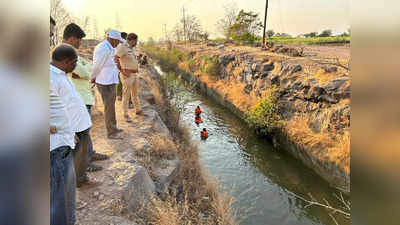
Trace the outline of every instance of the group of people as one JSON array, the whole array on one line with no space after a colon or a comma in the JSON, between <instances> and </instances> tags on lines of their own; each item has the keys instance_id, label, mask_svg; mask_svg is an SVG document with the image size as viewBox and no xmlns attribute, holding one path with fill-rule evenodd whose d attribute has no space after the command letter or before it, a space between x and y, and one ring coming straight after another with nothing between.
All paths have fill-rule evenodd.
<instances>
[{"instance_id":1,"label":"group of people","mask_svg":"<svg viewBox=\"0 0 400 225\"><path fill-rule=\"evenodd\" d=\"M125 41L118 30L109 30L106 40L96 46L93 57L93 66L83 58L78 56L77 52L86 33L77 25L73 23L65 26L62 43L51 48L49 100L49 110L50 122L49 126L50 138L50 178L51 200L50 216L52 225L70 225L75 224L75 188L90 183L86 172L95 172L104 168L92 162L99 160L107 160L109 156L95 152L90 135L90 130L92 126L91 117L91 111L94 101L92 86L96 86L101 96L103 102L107 139L123 139L121 134L123 130L117 127L115 107L117 85L120 77L122 84L122 105L125 121L132 122L129 112L129 100L133 102L136 115L143 115L137 95L137 84L138 64L135 47L139 37L134 33L127 34ZM52 36L56 22L50 17L50 36Z\"/></svg>"},{"instance_id":2,"label":"group of people","mask_svg":"<svg viewBox=\"0 0 400 225\"><path fill-rule=\"evenodd\" d=\"M198 126L200 123L204 123L203 122L201 118L202 109L201 111L200 106L197 106L195 110L195 122ZM206 128L203 128L201 132L200 131L201 139L203 139L204 140L208 138L208 132Z\"/></svg>"}]
</instances>

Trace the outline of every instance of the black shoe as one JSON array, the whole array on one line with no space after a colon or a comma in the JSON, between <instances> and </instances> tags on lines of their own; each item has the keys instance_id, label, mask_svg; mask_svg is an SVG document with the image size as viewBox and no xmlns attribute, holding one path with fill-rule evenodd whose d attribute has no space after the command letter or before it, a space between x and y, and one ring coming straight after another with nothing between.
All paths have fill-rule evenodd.
<instances>
[{"instance_id":1,"label":"black shoe","mask_svg":"<svg viewBox=\"0 0 400 225\"><path fill-rule=\"evenodd\" d=\"M110 135L109 134L108 139L116 139L114 140L119 139L124 139L116 133Z\"/></svg>"},{"instance_id":2,"label":"black shoe","mask_svg":"<svg viewBox=\"0 0 400 225\"><path fill-rule=\"evenodd\" d=\"M83 185L89 183L89 178L85 173L85 175L77 179L76 185L78 189L79 188Z\"/></svg>"},{"instance_id":3,"label":"black shoe","mask_svg":"<svg viewBox=\"0 0 400 225\"><path fill-rule=\"evenodd\" d=\"M123 129L121 129L117 128L115 132L115 134L122 132L123 132Z\"/></svg>"},{"instance_id":4,"label":"black shoe","mask_svg":"<svg viewBox=\"0 0 400 225\"><path fill-rule=\"evenodd\" d=\"M95 152L91 158L91 161L96 161L105 160L109 159L109 156L104 154L101 154L96 152L96 154Z\"/></svg>"},{"instance_id":5,"label":"black shoe","mask_svg":"<svg viewBox=\"0 0 400 225\"><path fill-rule=\"evenodd\" d=\"M98 171L103 170L103 167L101 166L99 166L95 164L92 163L88 165L87 172L94 172Z\"/></svg>"}]
</instances>

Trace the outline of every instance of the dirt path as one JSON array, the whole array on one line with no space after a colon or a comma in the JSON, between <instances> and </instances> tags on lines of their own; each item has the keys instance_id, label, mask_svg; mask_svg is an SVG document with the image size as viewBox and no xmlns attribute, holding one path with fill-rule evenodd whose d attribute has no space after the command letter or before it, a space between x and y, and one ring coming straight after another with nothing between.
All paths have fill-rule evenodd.
<instances>
[{"instance_id":1,"label":"dirt path","mask_svg":"<svg viewBox=\"0 0 400 225\"><path fill-rule=\"evenodd\" d=\"M153 110L147 102L141 101L145 115L141 116L132 117L133 123L128 123L123 120L122 107L121 101L116 101L116 108L117 126L125 131L122 134L124 140L111 140L106 138L106 131L103 113L103 107L101 99L97 95L97 101L98 105L92 116L93 126L91 130L91 135L95 151L108 155L111 159L103 161L96 161L96 165L101 165L104 169L100 171L92 173L88 173L91 183L82 187L77 190L77 208L76 213L77 221L77 225L125 225L134 224L121 216L122 205L121 200L121 194L130 177L134 174L135 169L137 165L136 161L138 152L145 151L148 146L147 141L145 137L151 132L151 116ZM133 116L133 109L130 114Z\"/></svg>"}]
</instances>

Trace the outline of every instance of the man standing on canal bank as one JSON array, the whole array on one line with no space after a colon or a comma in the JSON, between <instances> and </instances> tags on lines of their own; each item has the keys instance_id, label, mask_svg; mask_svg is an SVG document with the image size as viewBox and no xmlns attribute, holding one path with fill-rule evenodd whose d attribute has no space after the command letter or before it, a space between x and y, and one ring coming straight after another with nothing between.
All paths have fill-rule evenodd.
<instances>
[{"instance_id":1,"label":"man standing on canal bank","mask_svg":"<svg viewBox=\"0 0 400 225\"><path fill-rule=\"evenodd\" d=\"M87 66L90 66L88 62L81 57L78 56L77 64L73 72L68 74L72 81L77 91L81 96L85 104L90 116L91 110L94 103L94 97L89 83L90 75L89 71ZM86 36L85 32L77 24L71 23L65 27L63 35L63 43L69 44L75 48L76 50L80 47L82 39ZM89 132L88 139L88 144L86 154L87 155L81 156L86 158L85 167L84 169L90 172L97 171L102 169L102 167L94 164L92 161L99 160L103 160L108 159L108 156L103 154L97 153L93 150L93 145Z\"/></svg>"},{"instance_id":2,"label":"man standing on canal bank","mask_svg":"<svg viewBox=\"0 0 400 225\"><path fill-rule=\"evenodd\" d=\"M77 54L71 46L67 45L60 45L53 50L50 68L50 99L49 103L50 127L50 161L51 165L50 170L50 225L73 225L75 222L75 179L82 174L75 176L75 172L73 158L73 148L78 149L79 147L75 146L74 138L75 134L84 142L85 131L91 126L91 122L88 113L80 96L75 90L66 73L72 72L75 68L77 60Z\"/></svg>"},{"instance_id":3,"label":"man standing on canal bank","mask_svg":"<svg viewBox=\"0 0 400 225\"><path fill-rule=\"evenodd\" d=\"M130 33L127 38L127 41L123 44L121 44L117 47L115 55L115 60L120 71L123 90L122 97L122 104L124 115L125 120L128 122L132 122L131 118L130 118L128 113L129 103L131 97L135 108L135 110L137 115L143 115L138 97L137 90L137 86L138 78L137 80L138 68L138 62L136 56L136 51L135 47L137 43L138 36L134 33Z\"/></svg>"},{"instance_id":4,"label":"man standing on canal bank","mask_svg":"<svg viewBox=\"0 0 400 225\"><path fill-rule=\"evenodd\" d=\"M96 46L93 59L93 68L90 82L95 83L101 95L104 106L104 112L107 135L109 139L123 139L119 134L123 130L117 128L116 119L115 107L116 95L116 87L119 82L118 75L118 69L114 61L114 57L115 49L121 41L123 42L120 32L116 30L110 30L107 39Z\"/></svg>"}]
</instances>

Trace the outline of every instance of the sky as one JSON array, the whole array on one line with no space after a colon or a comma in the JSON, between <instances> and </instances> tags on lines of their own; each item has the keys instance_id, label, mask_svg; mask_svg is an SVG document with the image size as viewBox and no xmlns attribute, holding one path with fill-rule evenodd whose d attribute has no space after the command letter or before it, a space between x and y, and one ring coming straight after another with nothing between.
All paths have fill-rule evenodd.
<instances>
[{"instance_id":1,"label":"sky","mask_svg":"<svg viewBox=\"0 0 400 225\"><path fill-rule=\"evenodd\" d=\"M265 0L140 0L62 0L65 6L70 13L79 18L86 16L96 19L99 32L103 33L106 28L115 28L118 16L123 31L137 33L142 40L147 40L150 36L157 40L164 36L164 23L168 31L172 30L182 16L183 7L185 7L186 13L197 16L203 28L211 34L211 37L219 36L215 25L217 21L223 17L224 13L224 6L229 2L235 2L238 8L259 13L261 21L264 18ZM272 29L276 32L285 33L295 35L312 32L320 32L325 29L332 29L334 34L338 33L342 33L350 27L350 5L349 0L269 0L269 4L267 22L267 29Z\"/></svg>"}]
</instances>

